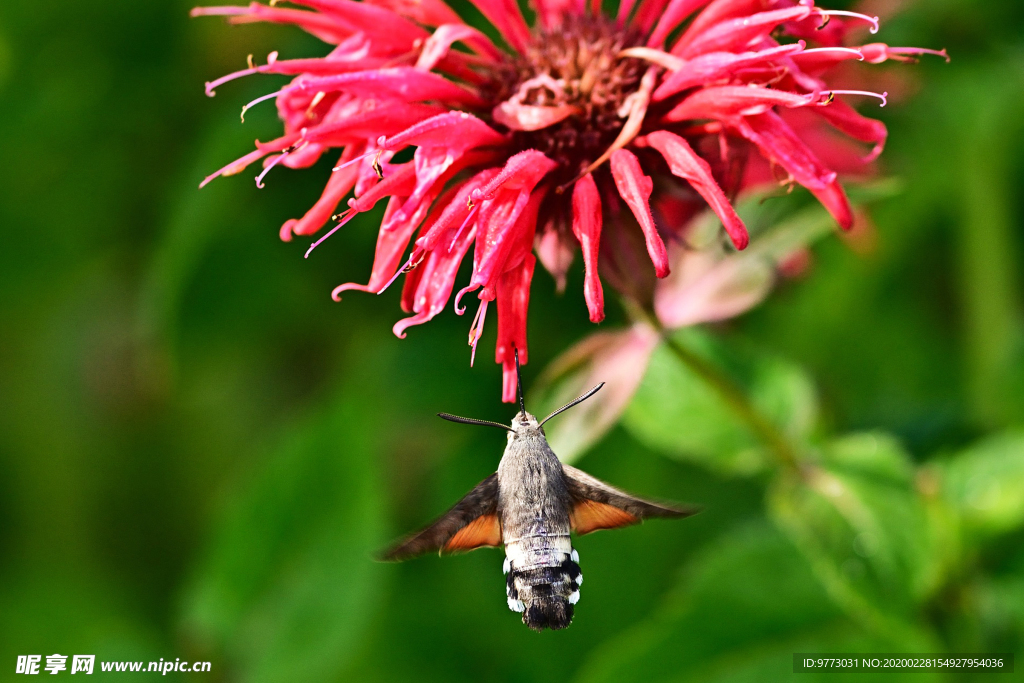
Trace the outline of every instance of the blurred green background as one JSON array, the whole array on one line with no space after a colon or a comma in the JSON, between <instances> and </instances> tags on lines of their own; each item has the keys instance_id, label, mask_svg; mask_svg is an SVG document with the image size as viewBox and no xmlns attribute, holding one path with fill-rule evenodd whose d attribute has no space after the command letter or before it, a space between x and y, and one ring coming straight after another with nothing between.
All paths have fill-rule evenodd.
<instances>
[{"instance_id":1,"label":"blurred green background","mask_svg":"<svg viewBox=\"0 0 1024 683\"><path fill-rule=\"evenodd\" d=\"M777 680L789 675L794 651L1021 651L1024 638L1024 340L1024 218L1024 5L1017 1L921 0L884 25L879 40L948 49L954 60L884 70L911 76L914 95L877 112L891 127L884 167L904 189L871 207L878 234L873 250L855 249L836 235L818 242L809 273L785 284L754 312L710 331L722 344L755 349L803 367L817 389L821 419L814 436L827 472L856 492L857 513L840 521L825 499L782 474L732 472L671 449L630 416L577 464L597 476L641 494L704 505L704 513L683 522L660 522L578 540L587 582L574 624L565 633L530 633L505 606L498 551L388 565L371 562L371 551L437 515L495 468L505 441L500 434L440 422L438 410L506 422L490 325L475 369L468 366L467 321L448 312L399 341L389 329L398 316L398 289L331 302L332 286L368 276L378 216L355 222L304 261L305 242L280 243L277 228L319 197L330 164L299 172L277 169L258 191L249 171L197 191L199 179L278 131L272 104L255 108L240 125L239 106L280 81L246 79L206 99L202 82L241 67L247 54L320 55L326 48L294 29L187 19L191 1L4 1L0 6L0 458L0 672L12 677L16 654L93 653L100 660L211 659L214 681L422 681ZM590 332L577 268L561 298L546 273L534 281L526 386L566 347ZM963 672L939 680L988 679Z\"/></svg>"}]
</instances>

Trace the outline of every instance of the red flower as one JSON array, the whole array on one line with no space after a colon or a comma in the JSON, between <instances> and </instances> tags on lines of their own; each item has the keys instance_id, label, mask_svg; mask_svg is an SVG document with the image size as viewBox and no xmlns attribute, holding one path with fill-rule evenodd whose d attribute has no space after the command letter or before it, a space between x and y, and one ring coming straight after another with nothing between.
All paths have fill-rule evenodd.
<instances>
[{"instance_id":1,"label":"red flower","mask_svg":"<svg viewBox=\"0 0 1024 683\"><path fill-rule=\"evenodd\" d=\"M599 263L613 283L629 277L639 234L659 279L670 275L665 241L676 233L665 217L686 217L708 205L717 214L736 250L747 246L748 235L729 198L752 185L784 179L808 187L844 229L852 225L851 207L833 169L860 169L880 153L887 137L884 124L861 116L838 96L883 94L832 89L824 75L845 61L907 60L929 51L876 44L843 48L848 34L866 27L877 30L876 18L818 8L809 0L624 0L616 17L603 17L595 0L533 0L539 23L530 29L514 0L474 0L475 5L500 33L505 45L499 48L439 0L292 0L301 9L261 5L198 8L192 15L224 15L234 23L262 21L295 24L335 47L323 58L281 60L272 52L267 62L207 83L207 92L239 76L258 73L295 75L291 84L246 106L274 98L286 133L206 178L233 174L263 158L258 185L273 166L309 167L329 148L341 148L340 160L319 201L302 217L283 224L281 238L314 234L326 224L343 198L353 192L335 226L310 249L360 213L387 199L369 282L337 286L333 298L350 289L379 293L405 273L401 305L411 316L395 324L396 335L437 315L450 301L460 263L473 246L473 275L454 300L458 314L463 296L475 292L480 303L469 334L474 353L490 302L497 300L498 330L496 360L504 366L504 401L515 398L514 348L527 361L526 317L536 257L562 283L577 241L585 262L584 296L593 322L604 319ZM874 148L864 159L822 133L827 125ZM414 147L411 161L392 163L395 154Z\"/></svg>"}]
</instances>

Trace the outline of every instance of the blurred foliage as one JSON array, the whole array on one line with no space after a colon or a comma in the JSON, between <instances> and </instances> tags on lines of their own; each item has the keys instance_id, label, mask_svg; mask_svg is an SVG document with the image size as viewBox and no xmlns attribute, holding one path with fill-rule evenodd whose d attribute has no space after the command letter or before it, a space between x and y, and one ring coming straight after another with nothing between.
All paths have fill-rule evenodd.
<instances>
[{"instance_id":1,"label":"blurred foliage","mask_svg":"<svg viewBox=\"0 0 1024 683\"><path fill-rule=\"evenodd\" d=\"M330 168L273 172L260 192L246 174L195 190L202 176L278 130L272 107L256 108L239 124L239 105L274 88L279 79L239 81L207 100L201 82L240 67L247 54L320 55L323 47L292 30L188 20L186 0L140 3L6 0L0 7L0 135L7 161L0 169L0 657L6 666L23 653L95 653L101 660L212 659L215 673L195 680L298 681L364 680L471 681L778 681L789 673L793 651L1024 651L1024 307L1020 269L1024 249L1024 5L1016 1L921 0L884 24L880 40L949 49L954 62L880 68L900 96L878 113L891 126L885 171L900 180L901 193L867 196L876 229L858 239L831 235L817 241L808 272L780 284L764 304L737 320L683 331L674 337L741 387L794 447L795 461L768 450L666 346L657 347L622 426L578 446L586 470L631 491L703 505L704 513L681 523L658 523L578 540L588 582L572 628L563 633L530 633L503 604L498 552L379 566L371 551L443 510L495 468L504 440L488 430L461 429L432 417L439 410L505 421L512 411L497 402L500 372L483 353L472 369L464 342L468 321L446 312L402 341L391 336L399 292L329 300L332 286L368 274L379 215L358 219L303 261L304 243L280 244L276 228L314 201ZM560 298L546 274L534 280L528 386L547 363L589 333L579 263ZM626 314L613 310L603 329L614 333Z\"/></svg>"}]
</instances>

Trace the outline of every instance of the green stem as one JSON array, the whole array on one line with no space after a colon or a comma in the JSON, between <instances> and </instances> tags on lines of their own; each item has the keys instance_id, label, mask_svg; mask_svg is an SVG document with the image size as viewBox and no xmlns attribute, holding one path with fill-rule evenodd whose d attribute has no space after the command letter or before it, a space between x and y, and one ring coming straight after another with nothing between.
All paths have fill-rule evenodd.
<instances>
[{"instance_id":1,"label":"green stem","mask_svg":"<svg viewBox=\"0 0 1024 683\"><path fill-rule=\"evenodd\" d=\"M686 366L717 392L733 411L748 427L772 452L782 466L793 469L798 469L798 459L796 450L787 436L755 407L743 389L735 381L706 359L687 348L674 338L655 316L630 305L626 307L635 319L641 319L656 330L668 349Z\"/></svg>"}]
</instances>

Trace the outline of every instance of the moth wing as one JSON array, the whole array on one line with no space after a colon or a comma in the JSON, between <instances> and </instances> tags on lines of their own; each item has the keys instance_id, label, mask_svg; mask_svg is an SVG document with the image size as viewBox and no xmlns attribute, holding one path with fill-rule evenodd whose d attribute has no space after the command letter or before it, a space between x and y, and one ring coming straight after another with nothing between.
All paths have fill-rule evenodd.
<instances>
[{"instance_id":1,"label":"moth wing","mask_svg":"<svg viewBox=\"0 0 1024 683\"><path fill-rule=\"evenodd\" d=\"M617 528L634 524L651 517L684 517L697 513L697 508L682 508L644 500L617 489L582 471L568 465L563 465L563 470L566 476L567 486L573 506L570 516L573 531L580 535L603 529Z\"/></svg>"},{"instance_id":2,"label":"moth wing","mask_svg":"<svg viewBox=\"0 0 1024 683\"><path fill-rule=\"evenodd\" d=\"M403 540L381 554L381 560L400 561L431 551L452 552L469 550L485 546L498 546L502 543L500 522L497 513L498 486L497 474L493 474L474 488L453 507L424 529Z\"/></svg>"}]
</instances>

